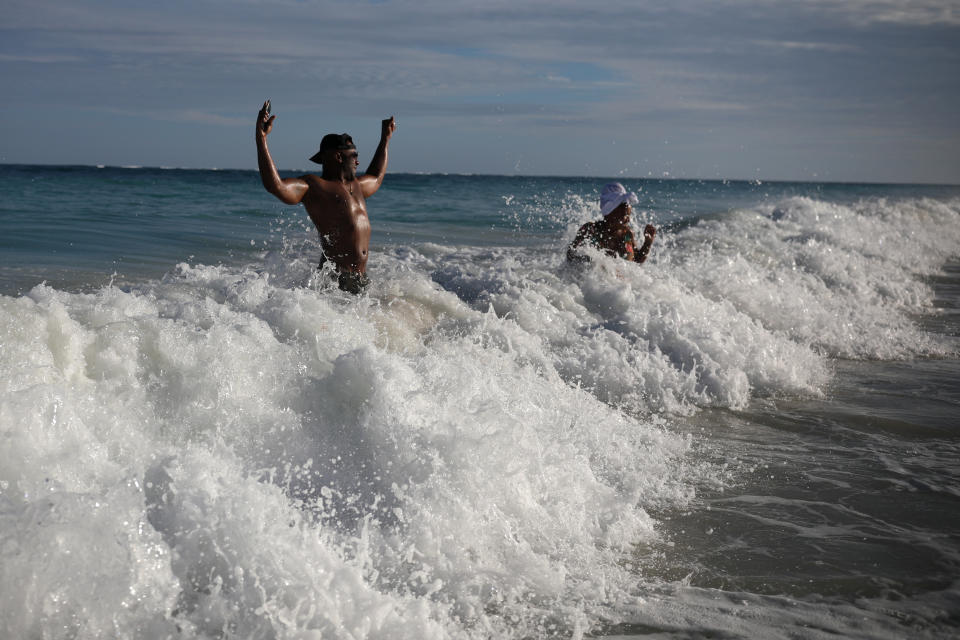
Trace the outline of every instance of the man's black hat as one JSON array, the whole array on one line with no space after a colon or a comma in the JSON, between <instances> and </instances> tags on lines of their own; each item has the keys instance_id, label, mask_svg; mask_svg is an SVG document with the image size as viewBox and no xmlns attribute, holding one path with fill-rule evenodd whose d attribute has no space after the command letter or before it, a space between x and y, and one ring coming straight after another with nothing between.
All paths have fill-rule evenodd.
<instances>
[{"instance_id":1,"label":"man's black hat","mask_svg":"<svg viewBox=\"0 0 960 640\"><path fill-rule=\"evenodd\" d=\"M344 133L342 134L328 134L323 137L320 146L319 151L310 158L310 161L321 165L323 156L327 151L336 151L356 148L350 135Z\"/></svg>"}]
</instances>

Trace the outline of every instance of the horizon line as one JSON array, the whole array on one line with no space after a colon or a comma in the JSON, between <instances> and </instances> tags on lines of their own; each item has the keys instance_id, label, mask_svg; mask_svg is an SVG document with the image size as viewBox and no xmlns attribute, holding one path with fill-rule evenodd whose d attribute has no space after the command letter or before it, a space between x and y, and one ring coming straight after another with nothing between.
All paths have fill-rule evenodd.
<instances>
[{"instance_id":1,"label":"horizon line","mask_svg":"<svg viewBox=\"0 0 960 640\"><path fill-rule=\"evenodd\" d=\"M623 180L707 182L738 182L755 184L774 183L858 185L918 186L937 187L960 187L960 183L920 182L887 182L871 180L795 179L726 178L718 177L709 178L672 176L610 176L565 174L507 174L467 172L437 172L399 171L392 175L509 178L576 179L591 179L613 181ZM15 166L26 167L69 167L99 169L146 170L177 171L222 171L258 173L259 169L247 168L215 167L179 167L156 165L137 165L64 163L32 163L0 162L0 166L7 167ZM278 169L281 173L311 173L306 168Z\"/></svg>"}]
</instances>

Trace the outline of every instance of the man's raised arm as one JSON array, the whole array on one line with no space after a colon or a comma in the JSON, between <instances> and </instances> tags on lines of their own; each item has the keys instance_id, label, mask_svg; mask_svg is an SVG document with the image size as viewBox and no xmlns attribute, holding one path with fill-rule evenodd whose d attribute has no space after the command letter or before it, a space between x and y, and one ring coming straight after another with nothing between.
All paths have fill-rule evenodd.
<instances>
[{"instance_id":1,"label":"man's raised arm","mask_svg":"<svg viewBox=\"0 0 960 640\"><path fill-rule=\"evenodd\" d=\"M364 197L368 197L376 192L381 185L386 172L388 161L388 149L389 141L396 128L395 118L391 117L382 121L381 134L381 139L365 175L360 178Z\"/></svg>"},{"instance_id":2,"label":"man's raised arm","mask_svg":"<svg viewBox=\"0 0 960 640\"><path fill-rule=\"evenodd\" d=\"M274 163L268 150L266 138L272 129L273 122L276 117L270 115L270 101L267 100L259 112L256 125L256 139L259 171L264 188L286 204L299 204L308 190L308 184L300 178L281 179Z\"/></svg>"}]
</instances>

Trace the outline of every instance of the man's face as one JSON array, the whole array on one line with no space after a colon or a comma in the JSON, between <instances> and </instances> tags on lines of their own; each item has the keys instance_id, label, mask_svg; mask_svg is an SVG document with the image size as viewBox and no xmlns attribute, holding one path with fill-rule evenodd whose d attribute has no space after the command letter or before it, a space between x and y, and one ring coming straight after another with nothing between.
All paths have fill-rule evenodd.
<instances>
[{"instance_id":1,"label":"man's face","mask_svg":"<svg viewBox=\"0 0 960 640\"><path fill-rule=\"evenodd\" d=\"M356 175L356 170L359 164L357 149L347 149L338 151L339 163L342 168L344 173L349 177L352 177Z\"/></svg>"}]
</instances>

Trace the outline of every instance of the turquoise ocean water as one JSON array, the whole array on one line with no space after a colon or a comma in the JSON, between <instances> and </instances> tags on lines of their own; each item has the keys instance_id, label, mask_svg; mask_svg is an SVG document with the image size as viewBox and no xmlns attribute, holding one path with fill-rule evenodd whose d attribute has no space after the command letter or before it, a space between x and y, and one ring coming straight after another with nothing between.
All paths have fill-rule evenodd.
<instances>
[{"instance_id":1,"label":"turquoise ocean water","mask_svg":"<svg viewBox=\"0 0 960 640\"><path fill-rule=\"evenodd\" d=\"M649 261L641 267L599 255L585 269L566 266L563 251L579 225L596 217L603 179L391 174L368 204L373 230L369 294L354 298L317 279L318 239L302 208L284 206L263 191L257 172L5 165L0 177L0 636L29 638L516 638L614 636L660 638L951 638L960 624L960 186L621 180L641 196L633 221L661 228Z\"/></svg>"}]
</instances>

